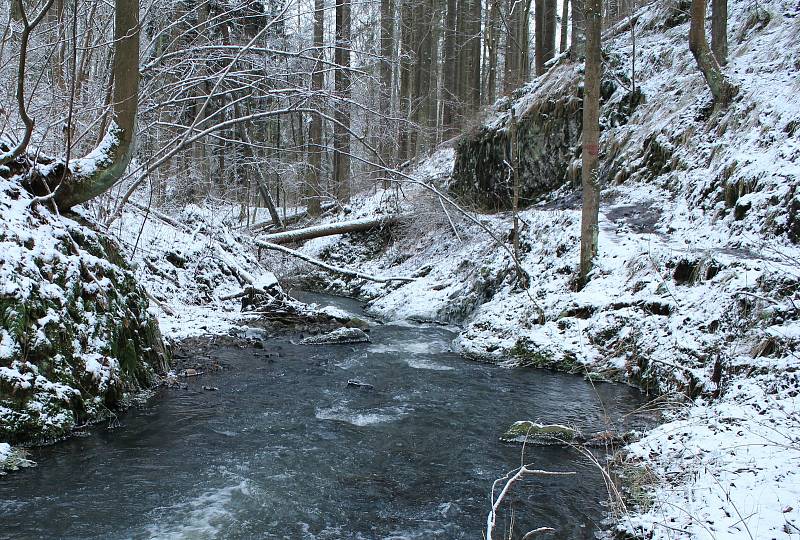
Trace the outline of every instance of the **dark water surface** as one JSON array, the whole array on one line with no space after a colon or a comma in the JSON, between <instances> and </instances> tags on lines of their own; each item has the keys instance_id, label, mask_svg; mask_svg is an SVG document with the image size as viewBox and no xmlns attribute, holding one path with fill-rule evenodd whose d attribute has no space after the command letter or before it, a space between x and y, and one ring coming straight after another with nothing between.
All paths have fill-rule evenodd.
<instances>
[{"instance_id":1,"label":"dark water surface","mask_svg":"<svg viewBox=\"0 0 800 540\"><path fill-rule=\"evenodd\" d=\"M267 351L280 353L272 359L259 350L220 349L216 354L229 370L189 380L189 390L163 390L145 405L133 409L121 418L124 427L109 431L100 426L91 435L31 451L39 467L0 477L0 538L274 538L297 539L480 539L484 530L492 481L520 463L521 447L498 443L498 437L514 420L527 419L572 424L588 432L605 429L605 413L615 418L637 407L644 400L637 391L618 385L591 385L578 377L532 370L511 370L468 362L447 351L454 334L445 328L387 325L372 328L372 344L345 346L303 346L284 341L267 341ZM556 448L527 448L524 460L541 469L579 472L576 477L534 478L515 485L511 495L517 538L535 526L553 526L559 539L593 538L607 496L600 474L574 451ZM358 308L354 302L316 297L352 311ZM350 378L374 385L374 390L346 386ZM507 504L497 530L506 530L511 516ZM219 387L219 392L203 391L203 385Z\"/></svg>"}]
</instances>

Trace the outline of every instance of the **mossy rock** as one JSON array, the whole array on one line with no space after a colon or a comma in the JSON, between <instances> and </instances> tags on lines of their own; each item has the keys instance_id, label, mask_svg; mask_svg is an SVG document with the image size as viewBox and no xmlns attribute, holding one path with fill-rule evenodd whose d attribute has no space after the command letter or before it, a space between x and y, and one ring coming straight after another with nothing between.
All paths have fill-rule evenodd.
<instances>
[{"instance_id":1,"label":"mossy rock","mask_svg":"<svg viewBox=\"0 0 800 540\"><path fill-rule=\"evenodd\" d=\"M529 421L517 421L500 437L500 441L512 443L523 443L536 446L560 446L574 444L583 442L584 440L579 431L571 427L559 424L542 424Z\"/></svg>"},{"instance_id":2,"label":"mossy rock","mask_svg":"<svg viewBox=\"0 0 800 540\"><path fill-rule=\"evenodd\" d=\"M11 447L7 452L2 452L3 448L0 448L0 476L5 475L7 471L15 471L22 468L35 467L37 462L27 459L27 451L22 448L15 448Z\"/></svg>"},{"instance_id":3,"label":"mossy rock","mask_svg":"<svg viewBox=\"0 0 800 540\"><path fill-rule=\"evenodd\" d=\"M578 361L574 354L568 352L560 356L556 356L548 349L531 342L521 337L512 348L508 350L508 354L517 359L519 367L524 367L554 370L569 373L581 373L584 367Z\"/></svg>"},{"instance_id":4,"label":"mossy rock","mask_svg":"<svg viewBox=\"0 0 800 540\"><path fill-rule=\"evenodd\" d=\"M31 218L34 242L0 221L3 239L1 247L12 254L5 264L14 264L10 281L0 299L0 333L4 354L0 359L0 385L0 439L15 444L34 444L50 442L68 435L75 425L114 416L114 410L124 406L125 396L148 388L157 382L156 374L168 370L169 355L161 337L156 319L148 312L149 302L145 291L139 286L115 243L85 226L65 220L69 236L60 228L52 227L46 212L41 211ZM51 249L41 249L36 243L50 243Z\"/></svg>"}]
</instances>

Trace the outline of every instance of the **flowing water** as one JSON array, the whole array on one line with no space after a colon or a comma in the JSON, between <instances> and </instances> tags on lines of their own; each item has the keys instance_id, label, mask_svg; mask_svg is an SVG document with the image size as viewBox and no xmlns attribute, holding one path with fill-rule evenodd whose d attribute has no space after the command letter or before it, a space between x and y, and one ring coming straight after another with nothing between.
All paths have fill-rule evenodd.
<instances>
[{"instance_id":1,"label":"flowing water","mask_svg":"<svg viewBox=\"0 0 800 540\"><path fill-rule=\"evenodd\" d=\"M498 436L516 419L572 424L589 433L606 429L608 423L644 402L639 392L621 385L591 385L579 377L534 370L511 370L465 361L448 350L455 333L443 327L387 324L372 327L370 345L300 346L288 340L266 341L266 350L229 348L215 353L227 368L220 373L189 379L189 389L164 389L144 406L135 407L121 418L122 427L110 431L99 425L90 435L31 451L39 467L0 477L0 538L103 538L438 539L482 539L493 481L520 463L522 447L499 443ZM562 539L594 538L607 496L601 476L585 458L569 448L526 448L525 461L540 469L578 472L574 477L531 478L514 485L498 521L498 531L507 531L513 512L515 539L536 526L553 526ZM316 296L315 300L357 311L355 302ZM374 388L347 386L352 378L370 384Z\"/></svg>"}]
</instances>

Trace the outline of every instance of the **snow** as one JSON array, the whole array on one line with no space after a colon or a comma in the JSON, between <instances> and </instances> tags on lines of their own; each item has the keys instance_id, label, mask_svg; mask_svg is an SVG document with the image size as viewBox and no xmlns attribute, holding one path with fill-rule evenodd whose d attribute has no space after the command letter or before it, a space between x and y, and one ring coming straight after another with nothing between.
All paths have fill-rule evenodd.
<instances>
[{"instance_id":1,"label":"snow","mask_svg":"<svg viewBox=\"0 0 800 540\"><path fill-rule=\"evenodd\" d=\"M240 282L241 277L251 280L253 286L266 290L278 285L276 275L264 267L253 254L255 250L247 237L234 229L238 224L232 217L233 209L191 205L176 211L169 219L178 223L178 227L161 219L154 213L148 214L130 205L109 232L117 238L134 268L137 277L157 303L151 303L151 309L157 314L161 331L166 339L179 340L194 336L227 334L255 316L242 313L240 300L223 298L241 291L250 284Z\"/></svg>"},{"instance_id":2,"label":"snow","mask_svg":"<svg viewBox=\"0 0 800 540\"><path fill-rule=\"evenodd\" d=\"M800 538L800 361L800 248L789 237L796 224L800 178L800 140L790 127L800 121L800 80L795 69L800 61L800 6L790 0L771 0L760 3L730 3L731 57L727 69L742 90L728 110L704 114L711 98L687 46L688 22L665 30L663 22L674 3L654 3L641 9L637 25L637 81L646 97L627 124L604 130L603 146L617 145L615 158L624 162L629 175L624 182L604 186L600 219L599 253L589 286L576 292L574 278L579 254L580 206L569 203L573 188L565 186L538 205L521 212L521 264L532 279L528 290L516 289L511 256L475 224L449 207L459 237L454 234L435 197L419 185L404 186L402 194L388 189L352 202L355 218L390 209L412 212L417 217L378 253L351 237L316 239L305 244L304 252L368 272L418 277L413 283L385 285L334 281L329 289L370 297L369 312L391 321L419 320L461 325L452 347L471 358L513 366L532 361L638 384L669 397L692 394L690 405L668 413L665 422L627 450L627 465L648 470L659 480L646 487L651 505L631 506L618 524L627 533L654 539L701 538L751 539ZM573 84L578 67L567 63L528 85L513 103L518 117L538 99ZM455 158L452 149L442 149L408 175L434 185L446 185ZM655 175L646 172L642 153L654 139L670 154L671 168ZM627 32L605 35L609 50L621 66L630 66L630 39ZM505 240L511 231L511 213L473 216ZM488 127L503 127L507 99L484 122ZM758 9L772 16L764 28L747 23ZM717 364L721 367L721 381L714 376Z\"/></svg>"}]
</instances>

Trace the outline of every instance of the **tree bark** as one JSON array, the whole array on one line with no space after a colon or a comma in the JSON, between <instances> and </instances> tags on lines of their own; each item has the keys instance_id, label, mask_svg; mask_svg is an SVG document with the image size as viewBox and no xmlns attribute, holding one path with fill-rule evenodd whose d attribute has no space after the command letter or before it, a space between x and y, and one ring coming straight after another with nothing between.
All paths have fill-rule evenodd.
<instances>
[{"instance_id":1,"label":"tree bark","mask_svg":"<svg viewBox=\"0 0 800 540\"><path fill-rule=\"evenodd\" d=\"M65 172L64 165L48 168L45 172L35 167L31 170L25 183L34 194L45 196L52 195L52 199L60 210L67 210L76 205L87 201L105 192L122 177L132 157L134 149L138 103L139 73L139 0L116 0L115 9L113 78L114 82L113 97L114 120L110 124L105 136L98 146L86 156L69 162Z\"/></svg>"},{"instance_id":2,"label":"tree bark","mask_svg":"<svg viewBox=\"0 0 800 540\"><path fill-rule=\"evenodd\" d=\"M262 240L276 244L280 244L300 242L316 238L347 233L368 231L385 226L394 225L407 218L409 216L397 215L385 215L329 224L315 226L294 230L265 235L260 237Z\"/></svg>"},{"instance_id":3,"label":"tree bark","mask_svg":"<svg viewBox=\"0 0 800 540\"><path fill-rule=\"evenodd\" d=\"M581 243L579 277L580 288L587 282L598 248L598 240L599 228L598 224L600 184L598 161L599 151L599 121L601 62L602 0L586 0L585 5L586 28L585 73L583 108L583 119L582 176L583 196L581 230Z\"/></svg>"},{"instance_id":4,"label":"tree bark","mask_svg":"<svg viewBox=\"0 0 800 540\"><path fill-rule=\"evenodd\" d=\"M705 34L705 21L707 5L707 0L692 0L691 9L691 18L689 38L690 49L702 73L713 96L715 104L719 106L726 106L736 94L738 90L726 77L708 45Z\"/></svg>"},{"instance_id":5,"label":"tree bark","mask_svg":"<svg viewBox=\"0 0 800 540\"><path fill-rule=\"evenodd\" d=\"M544 33L543 37L544 59L545 64L554 58L556 50L556 30L557 8L556 0L544 0Z\"/></svg>"},{"instance_id":6,"label":"tree bark","mask_svg":"<svg viewBox=\"0 0 800 540\"><path fill-rule=\"evenodd\" d=\"M563 0L562 7L561 21L560 28L560 42L559 53L563 53L567 50L568 46L568 31L569 9L569 0Z\"/></svg>"},{"instance_id":7,"label":"tree bark","mask_svg":"<svg viewBox=\"0 0 800 540\"><path fill-rule=\"evenodd\" d=\"M545 61L544 54L544 24L545 0L535 0L534 9L534 56L535 74L538 76L544 73L544 65Z\"/></svg>"},{"instance_id":8,"label":"tree bark","mask_svg":"<svg viewBox=\"0 0 800 540\"><path fill-rule=\"evenodd\" d=\"M334 126L334 182L337 199L343 203L349 202L351 193L350 178L350 108L349 101L351 94L350 56L351 46L351 11L350 0L336 0L336 39L335 58L337 66L335 73L335 88L337 100L334 118L336 122Z\"/></svg>"},{"instance_id":9,"label":"tree bark","mask_svg":"<svg viewBox=\"0 0 800 540\"><path fill-rule=\"evenodd\" d=\"M390 123L389 117L391 113L392 91L392 69L394 34L394 0L380 0L380 49L381 53L380 64L380 76L381 86L379 96L379 108L383 122ZM386 131L381 135L380 148L380 155L384 162L390 165L392 161L393 135L392 125L387 125Z\"/></svg>"},{"instance_id":10,"label":"tree bark","mask_svg":"<svg viewBox=\"0 0 800 540\"><path fill-rule=\"evenodd\" d=\"M401 0L401 15L400 19L401 29L400 74L400 87L399 91L400 115L403 121L399 127L398 140L398 160L401 164L411 157L409 149L409 127L406 121L410 120L412 109L412 83L413 69L412 58L414 50L412 42L413 34L413 9L412 0Z\"/></svg>"},{"instance_id":11,"label":"tree bark","mask_svg":"<svg viewBox=\"0 0 800 540\"><path fill-rule=\"evenodd\" d=\"M556 4L555 0L536 0L535 5L535 64L536 74L541 76L545 71L545 64L554 58L555 52L556 24Z\"/></svg>"},{"instance_id":12,"label":"tree bark","mask_svg":"<svg viewBox=\"0 0 800 540\"><path fill-rule=\"evenodd\" d=\"M584 4L585 0L570 0L572 8L572 30L570 55L573 60L577 61L585 55L586 45L586 32L584 14Z\"/></svg>"},{"instance_id":13,"label":"tree bark","mask_svg":"<svg viewBox=\"0 0 800 540\"><path fill-rule=\"evenodd\" d=\"M712 50L716 59L720 66L724 66L727 64L728 50L727 30L728 8L728 4L727 0L712 0Z\"/></svg>"},{"instance_id":14,"label":"tree bark","mask_svg":"<svg viewBox=\"0 0 800 540\"><path fill-rule=\"evenodd\" d=\"M308 183L306 191L308 214L313 217L317 216L322 212L320 207L322 164L322 117L318 114L312 114L309 127L308 146ZM314 19L313 44L315 51L315 61L311 79L311 89L313 95L321 93L324 83L323 63L324 59L324 19L325 5L324 0L314 0ZM313 97L320 108L322 106L322 100L320 96Z\"/></svg>"},{"instance_id":15,"label":"tree bark","mask_svg":"<svg viewBox=\"0 0 800 540\"><path fill-rule=\"evenodd\" d=\"M447 0L445 20L443 55L442 112L442 120L444 139L450 139L458 132L455 128L458 114L457 71L457 54L456 50L457 44L457 22L458 0Z\"/></svg>"},{"instance_id":16,"label":"tree bark","mask_svg":"<svg viewBox=\"0 0 800 540\"><path fill-rule=\"evenodd\" d=\"M485 34L486 64L484 71L486 81L484 87L483 94L483 103L491 105L495 101L497 80L498 42L498 24L499 0L489 0L486 28Z\"/></svg>"}]
</instances>

